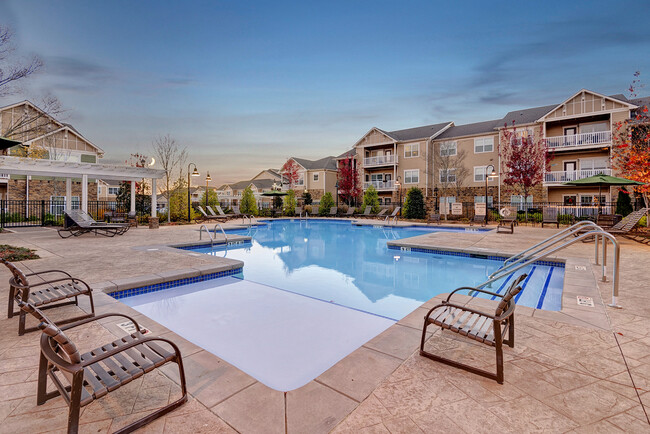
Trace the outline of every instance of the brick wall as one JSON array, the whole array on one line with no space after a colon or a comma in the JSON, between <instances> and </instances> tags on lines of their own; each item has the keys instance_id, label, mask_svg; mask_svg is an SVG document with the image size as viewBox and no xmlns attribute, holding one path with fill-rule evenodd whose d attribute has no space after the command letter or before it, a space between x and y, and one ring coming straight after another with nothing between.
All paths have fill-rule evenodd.
<instances>
[{"instance_id":1,"label":"brick wall","mask_svg":"<svg viewBox=\"0 0 650 434\"><path fill-rule=\"evenodd\" d=\"M50 200L52 196L65 196L66 192L66 180L31 180L29 183L29 200ZM8 200L26 200L26 179L10 179L8 183ZM88 183L88 200L93 201L97 200L97 183ZM81 182L76 182L72 181L72 196L77 196L81 199L82 189Z\"/></svg>"}]
</instances>

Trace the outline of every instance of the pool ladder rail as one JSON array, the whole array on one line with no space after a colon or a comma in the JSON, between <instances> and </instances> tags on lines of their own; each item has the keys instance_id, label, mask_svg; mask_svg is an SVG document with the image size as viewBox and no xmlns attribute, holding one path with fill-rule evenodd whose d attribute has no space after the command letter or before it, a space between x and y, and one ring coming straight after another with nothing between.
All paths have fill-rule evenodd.
<instances>
[{"instance_id":1,"label":"pool ladder rail","mask_svg":"<svg viewBox=\"0 0 650 434\"><path fill-rule=\"evenodd\" d=\"M199 239L201 242L202 238L202 234L204 230L206 230L205 231L209 237L211 242L211 247L213 247L217 234L217 227L220 229L224 237L224 240L227 247L228 243L228 237L220 223L216 223L213 229L213 231L214 235L210 233L209 229L208 228L205 224L201 225L199 232Z\"/></svg>"},{"instance_id":2,"label":"pool ladder rail","mask_svg":"<svg viewBox=\"0 0 650 434\"><path fill-rule=\"evenodd\" d=\"M489 286L494 282L526 266L543 259L579 241L583 241L594 237L595 243L595 264L602 266L602 281L606 283L607 247L607 239L611 242L614 247L612 274L612 302L608 306L616 308L621 308L617 303L619 288L620 246L614 235L604 231L601 227L590 221L582 221L571 226L505 260L501 267L488 276L488 280L477 287L480 288ZM602 261L599 265L599 237L602 244Z\"/></svg>"}]
</instances>

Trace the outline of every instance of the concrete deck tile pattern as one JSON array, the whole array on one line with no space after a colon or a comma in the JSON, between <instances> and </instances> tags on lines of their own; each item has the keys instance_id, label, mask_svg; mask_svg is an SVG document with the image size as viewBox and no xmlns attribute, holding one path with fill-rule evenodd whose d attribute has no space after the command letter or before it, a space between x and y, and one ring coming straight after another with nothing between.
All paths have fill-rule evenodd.
<instances>
[{"instance_id":1,"label":"concrete deck tile pattern","mask_svg":"<svg viewBox=\"0 0 650 434\"><path fill-rule=\"evenodd\" d=\"M245 373L104 293L127 287L194 276L242 265L235 261L173 249L166 246L198 240L198 225L152 229L138 228L111 239L89 235L63 240L51 229L0 234L3 243L36 248L41 259L18 264L27 270L63 269L93 284L97 313L114 312L129 314L154 332L177 342L183 354L190 395L190 402L139 431L155 433L176 432L326 433L467 432L650 432L645 406L650 405L650 297L646 283L650 274L650 247L621 239L620 310L607 307L611 296L611 273L607 283L600 280L601 267L593 264L594 244L576 243L558 254L567 263L562 312L517 308L515 348L504 348L505 385L418 356L422 316L442 298L434 298L378 336L370 340L307 385L285 393L270 389ZM60 397L37 407L35 400L39 344L39 332L17 337L17 319L0 318L0 432L64 432L66 424L66 405ZM81 432L111 432L181 396L176 368L170 364L134 381L82 409ZM478 233L432 233L409 239L405 244L440 249L463 249L509 255L554 233L554 229L517 227L514 234ZM431 327L426 344L427 349L487 369L494 369L494 349ZM117 324L122 318L110 318L70 332L70 338L86 351L125 333ZM80 308L69 306L47 312L55 321L89 309L88 301L80 299ZM482 308L492 306L489 301L464 297L461 301ZM595 307L578 306L576 296L592 297ZM0 279L9 280L9 271L2 269Z\"/></svg>"}]
</instances>

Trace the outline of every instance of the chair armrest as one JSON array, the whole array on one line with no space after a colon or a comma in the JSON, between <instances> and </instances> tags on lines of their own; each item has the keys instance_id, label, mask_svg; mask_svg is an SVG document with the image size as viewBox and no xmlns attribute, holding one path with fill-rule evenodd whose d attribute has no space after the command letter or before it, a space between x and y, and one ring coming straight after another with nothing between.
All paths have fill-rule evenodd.
<instances>
[{"instance_id":1,"label":"chair armrest","mask_svg":"<svg viewBox=\"0 0 650 434\"><path fill-rule=\"evenodd\" d=\"M440 307L451 307L455 308L472 313L473 313L492 319L498 319L494 315L488 314L482 311L477 310L470 307L460 305L453 303L449 303L445 300L444 302L433 307L429 310L425 316L425 320L428 320L432 312L436 309Z\"/></svg>"},{"instance_id":2,"label":"chair armrest","mask_svg":"<svg viewBox=\"0 0 650 434\"><path fill-rule=\"evenodd\" d=\"M84 319L61 327L59 328L63 331L68 330L72 328L92 322L105 318L114 316L119 317L123 317L131 321L135 326L137 331L140 331L140 326L133 318L128 316L124 314L114 313L107 313Z\"/></svg>"},{"instance_id":3,"label":"chair armrest","mask_svg":"<svg viewBox=\"0 0 650 434\"><path fill-rule=\"evenodd\" d=\"M449 295L446 300L446 302L450 302L449 301L454 294L459 291L465 290L474 291L486 294L503 298L503 295L477 288L473 287L461 287L452 291Z\"/></svg>"},{"instance_id":4,"label":"chair armrest","mask_svg":"<svg viewBox=\"0 0 650 434\"><path fill-rule=\"evenodd\" d=\"M60 270L47 270L43 271L40 271L27 274L24 275L27 277L34 276L38 276L43 274L54 273L60 273L64 274L70 278L73 278L70 274L64 271Z\"/></svg>"},{"instance_id":5,"label":"chair armrest","mask_svg":"<svg viewBox=\"0 0 650 434\"><path fill-rule=\"evenodd\" d=\"M154 341L159 341L164 342L170 345L173 349L176 355L180 360L181 354L179 349L175 343L167 339L159 337L146 337L142 339L137 339L126 344L104 353L97 357L94 357L90 360L81 363L81 366L86 367L125 351L136 346L147 342Z\"/></svg>"},{"instance_id":6,"label":"chair armrest","mask_svg":"<svg viewBox=\"0 0 650 434\"><path fill-rule=\"evenodd\" d=\"M88 285L83 281L79 279L72 277L63 277L65 278L52 279L52 280L40 282L32 284L24 285L26 286L16 284L14 286L21 289L38 287L40 286L49 285L55 283L67 281L71 281L74 283L82 283L90 289Z\"/></svg>"}]
</instances>

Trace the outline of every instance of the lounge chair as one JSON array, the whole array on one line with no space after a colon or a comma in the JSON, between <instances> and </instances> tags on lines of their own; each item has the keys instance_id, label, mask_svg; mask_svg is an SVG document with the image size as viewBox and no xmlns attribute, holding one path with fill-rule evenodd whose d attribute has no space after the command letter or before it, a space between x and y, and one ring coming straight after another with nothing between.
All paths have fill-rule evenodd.
<instances>
[{"instance_id":1,"label":"lounge chair","mask_svg":"<svg viewBox=\"0 0 650 434\"><path fill-rule=\"evenodd\" d=\"M380 212L376 214L370 214L370 216L368 217L378 218L380 219L386 215L388 211L389 210L385 208L381 210L380 211Z\"/></svg>"},{"instance_id":2,"label":"lounge chair","mask_svg":"<svg viewBox=\"0 0 650 434\"><path fill-rule=\"evenodd\" d=\"M338 207L335 206L330 208L328 216L332 217L336 217L338 213Z\"/></svg>"},{"instance_id":3,"label":"lounge chair","mask_svg":"<svg viewBox=\"0 0 650 434\"><path fill-rule=\"evenodd\" d=\"M513 207L503 207L500 211L501 218L497 227L497 233L514 233L514 228L517 224L517 210Z\"/></svg>"},{"instance_id":4,"label":"lounge chair","mask_svg":"<svg viewBox=\"0 0 650 434\"><path fill-rule=\"evenodd\" d=\"M179 370L181 392L182 396L177 400L166 405L122 428L117 432L124 433L131 432L166 414L187 402L187 389L181 353L176 344L166 338L145 336L135 320L125 315L108 313L60 327L47 318L42 312L31 303L22 301L17 293L16 301L24 312L29 313L40 322L39 327L42 331L40 342L40 361L38 370L37 393L37 405L42 405L52 398L61 395L68 406L68 433L77 433L79 428L79 419L82 408L105 395L114 391L134 380L170 362L176 363ZM64 333L68 330L98 320L114 316L128 319L135 325L136 332L101 346L92 351L81 354L77 347ZM49 379L57 389L47 392Z\"/></svg>"},{"instance_id":5,"label":"lounge chair","mask_svg":"<svg viewBox=\"0 0 650 434\"><path fill-rule=\"evenodd\" d=\"M301 206L296 206L294 211L294 215L296 215L300 217L298 218L302 218L303 210Z\"/></svg>"},{"instance_id":6,"label":"lounge chair","mask_svg":"<svg viewBox=\"0 0 650 434\"><path fill-rule=\"evenodd\" d=\"M526 274L522 274L512 282L503 295L481 289L469 287L462 287L452 291L446 300L430 309L424 319L420 349L420 355L497 381L500 385L504 382L502 344L506 343L510 348L514 347L514 311L516 306L514 298L523 288L519 285L526 278ZM433 354L424 350L427 329L428 325L434 325L485 344L496 348L496 375L487 371ZM464 291L477 292L501 298L493 314L483 312L474 308L450 302L453 295L458 292ZM507 333L508 339L504 339Z\"/></svg>"},{"instance_id":7,"label":"lounge chair","mask_svg":"<svg viewBox=\"0 0 650 434\"><path fill-rule=\"evenodd\" d=\"M480 224L481 226L485 226L485 215L474 215L473 219L470 223L471 225L474 224Z\"/></svg>"},{"instance_id":8,"label":"lounge chair","mask_svg":"<svg viewBox=\"0 0 650 434\"><path fill-rule=\"evenodd\" d=\"M346 212L341 215L343 217L352 217L355 211L355 208L351 206L349 206Z\"/></svg>"},{"instance_id":9,"label":"lounge chair","mask_svg":"<svg viewBox=\"0 0 650 434\"><path fill-rule=\"evenodd\" d=\"M233 215L224 213L222 209L219 205L214 206L217 210L218 214L214 212L214 211L209 204L207 208L210 213L215 216L227 219L232 218L233 218Z\"/></svg>"},{"instance_id":10,"label":"lounge chair","mask_svg":"<svg viewBox=\"0 0 650 434\"><path fill-rule=\"evenodd\" d=\"M63 238L67 238L73 236L79 236L85 233L91 232L108 237L112 237L116 235L121 235L128 231L131 225L128 223L105 223L97 222L87 213L81 210L64 211L64 228L58 230L58 234Z\"/></svg>"},{"instance_id":11,"label":"lounge chair","mask_svg":"<svg viewBox=\"0 0 650 434\"><path fill-rule=\"evenodd\" d=\"M13 276L9 282L8 318L19 315L18 335L22 336L25 332L35 331L37 327L25 328L26 314L22 310L14 311L15 295L20 295L21 299L43 309L55 308L73 304L78 305L78 296L84 295L89 297L91 313L66 320L59 323L65 323L79 320L94 316L95 312L91 288L83 280L72 277L69 273L59 270L49 270L25 274L12 263L0 257L1 262L10 270ZM54 278L45 278L46 275L59 275Z\"/></svg>"},{"instance_id":12,"label":"lounge chair","mask_svg":"<svg viewBox=\"0 0 650 434\"><path fill-rule=\"evenodd\" d=\"M427 220L427 224L434 223L440 224L441 220L441 218L440 214L430 214Z\"/></svg>"},{"instance_id":13,"label":"lounge chair","mask_svg":"<svg viewBox=\"0 0 650 434\"><path fill-rule=\"evenodd\" d=\"M616 224L609 228L605 228L606 231L612 234L617 235L627 236L641 219L643 216L649 212L649 208L642 208L642 209L635 211L631 213Z\"/></svg>"},{"instance_id":14,"label":"lounge chair","mask_svg":"<svg viewBox=\"0 0 650 434\"><path fill-rule=\"evenodd\" d=\"M556 225L559 230L558 208L552 207L554 208L549 207L543 207L542 229L546 223L547 224Z\"/></svg>"},{"instance_id":15,"label":"lounge chair","mask_svg":"<svg viewBox=\"0 0 650 434\"><path fill-rule=\"evenodd\" d=\"M218 220L224 222L228 219L226 217L222 217L215 215L208 215L205 211L201 206L197 206L197 208L203 216L204 219L209 220Z\"/></svg>"},{"instance_id":16,"label":"lounge chair","mask_svg":"<svg viewBox=\"0 0 650 434\"><path fill-rule=\"evenodd\" d=\"M363 213L361 214L354 214L355 217L371 217L372 206L366 206L366 207Z\"/></svg>"},{"instance_id":17,"label":"lounge chair","mask_svg":"<svg viewBox=\"0 0 650 434\"><path fill-rule=\"evenodd\" d=\"M239 206L235 205L232 206L233 213L234 214L230 215L236 218L244 216L245 215L240 212Z\"/></svg>"}]
</instances>

